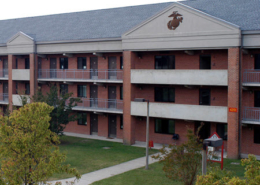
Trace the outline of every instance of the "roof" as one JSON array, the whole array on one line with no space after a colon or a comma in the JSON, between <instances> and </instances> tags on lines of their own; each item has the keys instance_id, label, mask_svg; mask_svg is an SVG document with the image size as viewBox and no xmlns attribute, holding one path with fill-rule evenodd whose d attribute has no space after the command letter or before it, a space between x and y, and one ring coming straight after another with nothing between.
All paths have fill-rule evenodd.
<instances>
[{"instance_id":1,"label":"roof","mask_svg":"<svg viewBox=\"0 0 260 185\"><path fill-rule=\"evenodd\" d=\"M216 17L237 25L240 26L241 30L260 30L260 0L196 0L194 1L180 1L180 3L184 4L191 7Z\"/></svg>"},{"instance_id":2,"label":"roof","mask_svg":"<svg viewBox=\"0 0 260 185\"><path fill-rule=\"evenodd\" d=\"M168 6L172 4L172 2L166 3L155 4L136 6L108 9L70 13L42 16L24 18L5 20L0 20L0 43L4 44L15 34L20 31L32 37L36 42L43 41L52 41L75 40L91 39L114 38L121 38L122 34L137 25L141 23L150 17L166 8Z\"/></svg>"},{"instance_id":3,"label":"roof","mask_svg":"<svg viewBox=\"0 0 260 185\"><path fill-rule=\"evenodd\" d=\"M37 42L67 41L72 40L102 39L117 38L121 38L121 35L136 26L165 9L166 7L170 6L174 2L170 2L166 3L152 4L146 5L125 7L119 8L96 10L52 15L13 19L0 21L0 43L4 44L14 35L20 31L30 36ZM260 0L191 0L189 1L179 1L181 3L206 13L234 24L240 26L241 30L260 30Z\"/></svg>"}]
</instances>

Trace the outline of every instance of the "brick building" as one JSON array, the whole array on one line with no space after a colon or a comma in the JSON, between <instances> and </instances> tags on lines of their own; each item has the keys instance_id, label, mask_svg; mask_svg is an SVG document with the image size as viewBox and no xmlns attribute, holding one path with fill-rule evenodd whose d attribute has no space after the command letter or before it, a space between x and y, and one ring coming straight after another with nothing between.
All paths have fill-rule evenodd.
<instances>
[{"instance_id":1,"label":"brick building","mask_svg":"<svg viewBox=\"0 0 260 185\"><path fill-rule=\"evenodd\" d=\"M260 70L260 4L260 0L196 0L99 10L0 21L0 102L2 110L6 110L8 104L20 107L19 93L23 92L26 96L32 96L40 86L42 92L47 92L52 84L56 84L61 91L73 92L73 96L82 98L83 102L74 108L76 113L82 114L82 119L68 124L65 131L86 134L96 134L100 136L122 138L125 144L132 144L136 141L145 141L146 117L146 102L135 102L135 98L144 98L150 100L150 139L157 143L173 143L172 134L179 134L178 144L186 140L185 135L188 127L196 131L202 122L205 123L200 133L200 138L206 138L216 131L225 141L225 148L230 158L236 158L240 155L252 153L260 156Z\"/></svg>"}]
</instances>

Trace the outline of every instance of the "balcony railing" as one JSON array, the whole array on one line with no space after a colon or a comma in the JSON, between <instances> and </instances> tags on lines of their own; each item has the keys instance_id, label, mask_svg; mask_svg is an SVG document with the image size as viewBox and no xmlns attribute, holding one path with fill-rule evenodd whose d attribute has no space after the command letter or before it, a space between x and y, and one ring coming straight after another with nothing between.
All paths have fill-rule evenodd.
<instances>
[{"instance_id":1,"label":"balcony railing","mask_svg":"<svg viewBox=\"0 0 260 185\"><path fill-rule=\"evenodd\" d=\"M107 69L101 70L103 69L98 70L90 69L86 70L82 69L42 69L38 71L38 79L40 80L42 79L55 80L78 81L96 81L100 80L109 81L122 81L123 79L123 71L121 70L113 70Z\"/></svg>"},{"instance_id":2,"label":"balcony railing","mask_svg":"<svg viewBox=\"0 0 260 185\"><path fill-rule=\"evenodd\" d=\"M259 122L260 125L260 108L256 107L245 107L243 111L243 120L242 118L243 122L247 123L245 122Z\"/></svg>"},{"instance_id":3,"label":"balcony railing","mask_svg":"<svg viewBox=\"0 0 260 185\"><path fill-rule=\"evenodd\" d=\"M3 104L8 104L9 103L8 94L9 93L0 93L0 103L2 104L5 103Z\"/></svg>"},{"instance_id":4,"label":"balcony railing","mask_svg":"<svg viewBox=\"0 0 260 185\"><path fill-rule=\"evenodd\" d=\"M112 111L118 112L122 112L123 110L123 100L111 99L107 99L89 98L81 98L82 102L83 103L78 103L78 104L75 108L75 110L82 110L86 109L90 110L92 109L96 111L96 110L101 112L103 111L108 112Z\"/></svg>"},{"instance_id":5,"label":"balcony railing","mask_svg":"<svg viewBox=\"0 0 260 185\"><path fill-rule=\"evenodd\" d=\"M254 85L252 84L259 84L260 86L260 70L245 70L243 74L243 83L246 84L250 85L250 84Z\"/></svg>"},{"instance_id":6,"label":"balcony railing","mask_svg":"<svg viewBox=\"0 0 260 185\"><path fill-rule=\"evenodd\" d=\"M0 72L0 78L4 78L8 79L8 69L1 69Z\"/></svg>"}]
</instances>

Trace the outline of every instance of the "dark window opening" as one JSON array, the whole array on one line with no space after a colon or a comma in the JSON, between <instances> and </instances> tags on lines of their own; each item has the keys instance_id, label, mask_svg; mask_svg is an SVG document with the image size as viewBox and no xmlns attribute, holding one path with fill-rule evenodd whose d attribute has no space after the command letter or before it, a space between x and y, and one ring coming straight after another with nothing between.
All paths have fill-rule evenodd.
<instances>
[{"instance_id":1,"label":"dark window opening","mask_svg":"<svg viewBox=\"0 0 260 185\"><path fill-rule=\"evenodd\" d=\"M15 94L18 94L18 82L16 82L15 85Z\"/></svg>"},{"instance_id":2,"label":"dark window opening","mask_svg":"<svg viewBox=\"0 0 260 185\"><path fill-rule=\"evenodd\" d=\"M30 69L30 63L29 58L25 58L25 69Z\"/></svg>"},{"instance_id":3,"label":"dark window opening","mask_svg":"<svg viewBox=\"0 0 260 185\"><path fill-rule=\"evenodd\" d=\"M124 116L120 115L120 129L123 129L123 117Z\"/></svg>"},{"instance_id":4,"label":"dark window opening","mask_svg":"<svg viewBox=\"0 0 260 185\"><path fill-rule=\"evenodd\" d=\"M254 126L254 143L260 144L260 127L258 126Z\"/></svg>"},{"instance_id":5,"label":"dark window opening","mask_svg":"<svg viewBox=\"0 0 260 185\"><path fill-rule=\"evenodd\" d=\"M175 102L175 88L169 87L155 87L155 101L158 102Z\"/></svg>"},{"instance_id":6,"label":"dark window opening","mask_svg":"<svg viewBox=\"0 0 260 185\"><path fill-rule=\"evenodd\" d=\"M123 100L123 86L120 86L120 100Z\"/></svg>"},{"instance_id":7,"label":"dark window opening","mask_svg":"<svg viewBox=\"0 0 260 185\"><path fill-rule=\"evenodd\" d=\"M199 105L210 105L210 89L200 89L199 92Z\"/></svg>"},{"instance_id":8,"label":"dark window opening","mask_svg":"<svg viewBox=\"0 0 260 185\"><path fill-rule=\"evenodd\" d=\"M227 124L217 124L216 127L217 133L223 140L227 140L227 131L228 127L227 129Z\"/></svg>"},{"instance_id":9,"label":"dark window opening","mask_svg":"<svg viewBox=\"0 0 260 185\"><path fill-rule=\"evenodd\" d=\"M123 57L121 55L120 60L120 69L123 69Z\"/></svg>"},{"instance_id":10,"label":"dark window opening","mask_svg":"<svg viewBox=\"0 0 260 185\"><path fill-rule=\"evenodd\" d=\"M16 57L15 62L15 69L18 69L18 59Z\"/></svg>"},{"instance_id":11,"label":"dark window opening","mask_svg":"<svg viewBox=\"0 0 260 185\"><path fill-rule=\"evenodd\" d=\"M175 56L155 56L155 69L175 69Z\"/></svg>"},{"instance_id":12,"label":"dark window opening","mask_svg":"<svg viewBox=\"0 0 260 185\"><path fill-rule=\"evenodd\" d=\"M86 57L78 57L77 61L78 67L78 69L87 69L86 62Z\"/></svg>"},{"instance_id":13,"label":"dark window opening","mask_svg":"<svg viewBox=\"0 0 260 185\"><path fill-rule=\"evenodd\" d=\"M255 69L260 69L260 54L256 54L255 57Z\"/></svg>"},{"instance_id":14,"label":"dark window opening","mask_svg":"<svg viewBox=\"0 0 260 185\"><path fill-rule=\"evenodd\" d=\"M260 107L260 91L254 91L254 107Z\"/></svg>"},{"instance_id":15,"label":"dark window opening","mask_svg":"<svg viewBox=\"0 0 260 185\"><path fill-rule=\"evenodd\" d=\"M78 125L85 125L86 127L87 123L87 113L77 113L79 114Z\"/></svg>"},{"instance_id":16,"label":"dark window opening","mask_svg":"<svg viewBox=\"0 0 260 185\"><path fill-rule=\"evenodd\" d=\"M204 123L202 127L201 127L199 132L198 135L200 139L206 139L210 137L210 126L211 124L207 122L203 122ZM202 122L195 122L195 131L197 135L197 132L202 123Z\"/></svg>"},{"instance_id":17,"label":"dark window opening","mask_svg":"<svg viewBox=\"0 0 260 185\"><path fill-rule=\"evenodd\" d=\"M30 95L30 84L29 83L25 83L25 93L26 95Z\"/></svg>"},{"instance_id":18,"label":"dark window opening","mask_svg":"<svg viewBox=\"0 0 260 185\"><path fill-rule=\"evenodd\" d=\"M155 119L155 133L168 134L174 134L175 132L175 122L174 120L162 119Z\"/></svg>"},{"instance_id":19,"label":"dark window opening","mask_svg":"<svg viewBox=\"0 0 260 185\"><path fill-rule=\"evenodd\" d=\"M78 97L87 97L86 92L86 85L78 85Z\"/></svg>"},{"instance_id":20,"label":"dark window opening","mask_svg":"<svg viewBox=\"0 0 260 185\"><path fill-rule=\"evenodd\" d=\"M60 58L60 69L68 69L68 58Z\"/></svg>"},{"instance_id":21,"label":"dark window opening","mask_svg":"<svg viewBox=\"0 0 260 185\"><path fill-rule=\"evenodd\" d=\"M200 56L200 69L211 69L211 56Z\"/></svg>"},{"instance_id":22,"label":"dark window opening","mask_svg":"<svg viewBox=\"0 0 260 185\"><path fill-rule=\"evenodd\" d=\"M60 87L60 94L64 95L64 94L68 93L68 85L66 84L61 84Z\"/></svg>"}]
</instances>

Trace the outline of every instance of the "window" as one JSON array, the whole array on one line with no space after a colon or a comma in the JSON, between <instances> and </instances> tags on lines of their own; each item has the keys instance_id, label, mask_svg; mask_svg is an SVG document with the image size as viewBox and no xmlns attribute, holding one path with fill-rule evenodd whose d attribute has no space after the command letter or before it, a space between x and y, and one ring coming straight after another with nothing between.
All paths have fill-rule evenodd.
<instances>
[{"instance_id":1,"label":"window","mask_svg":"<svg viewBox=\"0 0 260 185\"><path fill-rule=\"evenodd\" d=\"M155 56L155 69L175 69L175 56Z\"/></svg>"},{"instance_id":2,"label":"window","mask_svg":"<svg viewBox=\"0 0 260 185\"><path fill-rule=\"evenodd\" d=\"M210 89L200 89L199 92L199 105L210 105Z\"/></svg>"},{"instance_id":3,"label":"window","mask_svg":"<svg viewBox=\"0 0 260 185\"><path fill-rule=\"evenodd\" d=\"M68 85L66 84L60 84L60 94L64 95L64 94L68 93Z\"/></svg>"},{"instance_id":4,"label":"window","mask_svg":"<svg viewBox=\"0 0 260 185\"><path fill-rule=\"evenodd\" d=\"M29 58L25 58L25 69L30 69L30 65Z\"/></svg>"},{"instance_id":5,"label":"window","mask_svg":"<svg viewBox=\"0 0 260 185\"><path fill-rule=\"evenodd\" d=\"M123 86L120 86L120 100L123 100Z\"/></svg>"},{"instance_id":6,"label":"window","mask_svg":"<svg viewBox=\"0 0 260 185\"><path fill-rule=\"evenodd\" d=\"M78 62L77 60L78 68L79 69L87 69L86 62L86 57L79 57L77 58Z\"/></svg>"},{"instance_id":7,"label":"window","mask_svg":"<svg viewBox=\"0 0 260 185\"><path fill-rule=\"evenodd\" d=\"M16 57L15 62L15 69L18 69L18 59Z\"/></svg>"},{"instance_id":8,"label":"window","mask_svg":"<svg viewBox=\"0 0 260 185\"><path fill-rule=\"evenodd\" d=\"M211 56L200 56L200 69L211 69Z\"/></svg>"},{"instance_id":9,"label":"window","mask_svg":"<svg viewBox=\"0 0 260 185\"><path fill-rule=\"evenodd\" d=\"M120 129L123 129L123 117L124 116L120 115Z\"/></svg>"},{"instance_id":10,"label":"window","mask_svg":"<svg viewBox=\"0 0 260 185\"><path fill-rule=\"evenodd\" d=\"M16 82L15 85L15 94L18 94L18 82Z\"/></svg>"},{"instance_id":11,"label":"window","mask_svg":"<svg viewBox=\"0 0 260 185\"><path fill-rule=\"evenodd\" d=\"M68 69L68 58L60 58L60 69Z\"/></svg>"},{"instance_id":12,"label":"window","mask_svg":"<svg viewBox=\"0 0 260 185\"><path fill-rule=\"evenodd\" d=\"M207 122L199 122L195 122L195 132L196 134L198 129L202 124L203 123L203 125L200 129L199 133L198 134L200 139L206 139L210 137L210 128L211 124Z\"/></svg>"},{"instance_id":13,"label":"window","mask_svg":"<svg viewBox=\"0 0 260 185\"><path fill-rule=\"evenodd\" d=\"M216 127L217 133L223 140L227 140L227 124L217 124Z\"/></svg>"},{"instance_id":14,"label":"window","mask_svg":"<svg viewBox=\"0 0 260 185\"><path fill-rule=\"evenodd\" d=\"M120 60L120 69L123 69L123 57L121 55Z\"/></svg>"},{"instance_id":15,"label":"window","mask_svg":"<svg viewBox=\"0 0 260 185\"><path fill-rule=\"evenodd\" d=\"M175 88L169 87L155 87L155 101L158 102L175 102Z\"/></svg>"},{"instance_id":16,"label":"window","mask_svg":"<svg viewBox=\"0 0 260 185\"><path fill-rule=\"evenodd\" d=\"M78 125L85 125L86 127L87 123L87 113L77 113L79 114Z\"/></svg>"},{"instance_id":17,"label":"window","mask_svg":"<svg viewBox=\"0 0 260 185\"><path fill-rule=\"evenodd\" d=\"M30 95L30 84L29 83L25 83L25 93L26 95Z\"/></svg>"},{"instance_id":18,"label":"window","mask_svg":"<svg viewBox=\"0 0 260 185\"><path fill-rule=\"evenodd\" d=\"M260 54L256 54L255 57L255 69L260 69Z\"/></svg>"},{"instance_id":19,"label":"window","mask_svg":"<svg viewBox=\"0 0 260 185\"><path fill-rule=\"evenodd\" d=\"M78 85L78 97L87 97L86 92L86 85Z\"/></svg>"},{"instance_id":20,"label":"window","mask_svg":"<svg viewBox=\"0 0 260 185\"><path fill-rule=\"evenodd\" d=\"M254 126L254 143L260 144L260 127L258 126Z\"/></svg>"},{"instance_id":21,"label":"window","mask_svg":"<svg viewBox=\"0 0 260 185\"><path fill-rule=\"evenodd\" d=\"M162 119L155 119L155 133L168 134L174 134L175 132L175 122L174 120Z\"/></svg>"}]
</instances>

